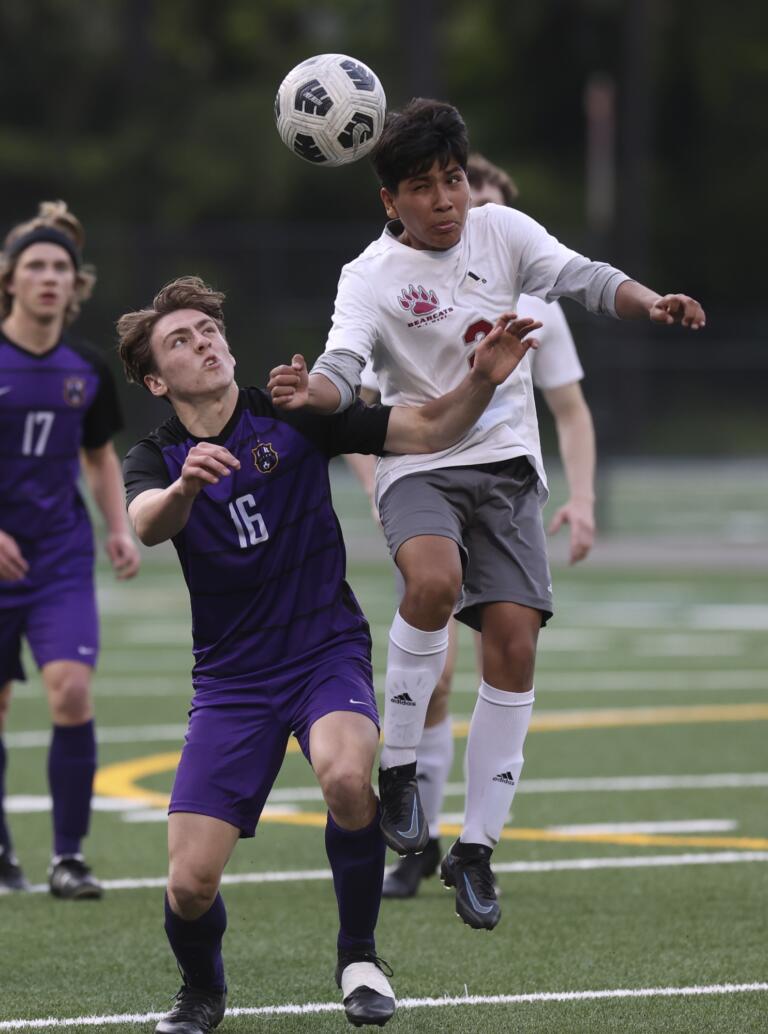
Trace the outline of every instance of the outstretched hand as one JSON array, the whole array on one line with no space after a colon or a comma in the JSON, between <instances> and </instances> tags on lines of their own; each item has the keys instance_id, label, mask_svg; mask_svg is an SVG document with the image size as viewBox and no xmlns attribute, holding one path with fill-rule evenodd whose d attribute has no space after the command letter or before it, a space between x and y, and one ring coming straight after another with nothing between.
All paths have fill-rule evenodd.
<instances>
[{"instance_id":1,"label":"outstretched hand","mask_svg":"<svg viewBox=\"0 0 768 1034\"><path fill-rule=\"evenodd\" d=\"M650 307L649 314L651 321L666 324L680 323L685 327L695 330L705 327L706 323L706 317L703 308L695 299L683 294L668 294L661 297Z\"/></svg>"},{"instance_id":2,"label":"outstretched hand","mask_svg":"<svg viewBox=\"0 0 768 1034\"><path fill-rule=\"evenodd\" d=\"M304 356L297 354L293 356L291 365L281 365L271 370L267 388L271 394L273 403L277 407L287 409L297 409L307 405L309 398L309 376Z\"/></svg>"},{"instance_id":3,"label":"outstretched hand","mask_svg":"<svg viewBox=\"0 0 768 1034\"><path fill-rule=\"evenodd\" d=\"M473 372L483 377L496 386L503 383L519 364L529 350L537 348L539 343L537 339L528 337L530 333L541 328L543 323L527 317L518 318L515 313L506 313L497 319L493 329L478 343L473 356Z\"/></svg>"}]
</instances>

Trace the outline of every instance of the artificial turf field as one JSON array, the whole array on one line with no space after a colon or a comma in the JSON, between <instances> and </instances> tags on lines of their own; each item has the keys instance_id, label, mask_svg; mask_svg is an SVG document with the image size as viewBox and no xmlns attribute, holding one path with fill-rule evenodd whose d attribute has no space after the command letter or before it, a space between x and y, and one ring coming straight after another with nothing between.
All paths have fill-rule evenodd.
<instances>
[{"instance_id":1,"label":"artificial turf field","mask_svg":"<svg viewBox=\"0 0 768 1034\"><path fill-rule=\"evenodd\" d=\"M502 896L503 921L492 934L471 931L454 917L451 895L433 878L411 902L383 902L378 932L378 951L393 964L400 1009L387 1029L423 1032L761 1032L768 1029L766 950L768 887L768 642L764 570L629 563L624 568L589 562L576 569L554 568L557 617L541 635L534 724L527 743L525 772L506 837L494 854ZM54 1029L69 1018L102 1017L67 1029L150 1031L179 983L162 929L162 879L165 869L164 797L168 792L189 696L188 602L172 555L162 548L148 558L139 580L118 588L104 569L99 573L104 649L95 688L100 736L99 808L87 846L88 859L109 888L102 903L61 903L41 892L0 898L0 1029ZM289 753L269 812L255 839L240 843L228 871L232 881L223 889L230 919L225 944L231 1007L247 1011L224 1019L222 1033L348 1030L332 979L336 915L322 839L323 808L302 755ZM8 734L10 814L18 854L32 883L42 886L50 847L45 780L46 710L36 676L16 693ZM393 609L392 575L361 501L341 477L337 499L350 545L350 580L373 626L378 688L382 685L386 633ZM680 506L657 481L613 494L628 531L669 532ZM459 823L462 738L476 688L470 637L463 635L455 688L456 760L445 808L447 829ZM690 490L686 497L697 533L716 535L760 521L754 499L741 499L737 518L710 484L700 505Z\"/></svg>"}]
</instances>

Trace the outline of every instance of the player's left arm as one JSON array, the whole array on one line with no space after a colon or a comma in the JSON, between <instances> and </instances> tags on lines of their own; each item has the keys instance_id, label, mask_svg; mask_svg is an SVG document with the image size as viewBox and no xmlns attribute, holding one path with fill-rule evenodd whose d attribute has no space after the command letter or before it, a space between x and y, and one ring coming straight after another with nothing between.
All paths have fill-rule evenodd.
<instances>
[{"instance_id":1,"label":"player's left arm","mask_svg":"<svg viewBox=\"0 0 768 1034\"><path fill-rule=\"evenodd\" d=\"M594 485L596 456L594 428L591 414L579 383L578 381L542 390L555 422L560 452L569 491L568 501L557 510L549 526L549 534L554 534L566 523L570 529L570 548L569 559L572 564L584 559L592 548L595 531L595 498Z\"/></svg>"},{"instance_id":2,"label":"player's left arm","mask_svg":"<svg viewBox=\"0 0 768 1034\"><path fill-rule=\"evenodd\" d=\"M539 342L529 335L542 326L540 322L527 318L518 319L513 312L501 316L487 336L477 345L471 370L456 389L419 407L394 407L391 413L384 447L387 452L406 454L430 453L449 448L471 429L492 399L495 390L517 367L530 348L536 348Z\"/></svg>"},{"instance_id":3,"label":"player's left arm","mask_svg":"<svg viewBox=\"0 0 768 1034\"><path fill-rule=\"evenodd\" d=\"M82 468L90 491L104 518L107 529L105 548L117 578L122 580L135 577L140 565L140 554L129 529L125 510L123 482L120 463L112 443L109 441L99 447L81 449Z\"/></svg>"},{"instance_id":4,"label":"player's left arm","mask_svg":"<svg viewBox=\"0 0 768 1034\"><path fill-rule=\"evenodd\" d=\"M623 319L649 319L653 322L670 325L676 323L694 330L704 328L706 324L705 312L699 302L689 296L682 294L671 294L661 295L634 280L624 280L617 288L614 302L617 315Z\"/></svg>"}]
</instances>

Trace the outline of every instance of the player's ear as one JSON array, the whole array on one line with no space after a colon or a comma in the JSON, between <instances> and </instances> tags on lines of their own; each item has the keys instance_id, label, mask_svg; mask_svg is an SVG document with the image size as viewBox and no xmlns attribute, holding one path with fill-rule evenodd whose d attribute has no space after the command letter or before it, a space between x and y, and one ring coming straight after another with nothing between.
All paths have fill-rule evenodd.
<instances>
[{"instance_id":1,"label":"player's ear","mask_svg":"<svg viewBox=\"0 0 768 1034\"><path fill-rule=\"evenodd\" d=\"M151 373L145 375L143 381L148 390L156 397L165 397L168 393L168 388L163 378L156 374Z\"/></svg>"},{"instance_id":2,"label":"player's ear","mask_svg":"<svg viewBox=\"0 0 768 1034\"><path fill-rule=\"evenodd\" d=\"M380 197L385 209L388 218L393 219L399 218L394 197L385 187L382 187L380 191Z\"/></svg>"}]
</instances>

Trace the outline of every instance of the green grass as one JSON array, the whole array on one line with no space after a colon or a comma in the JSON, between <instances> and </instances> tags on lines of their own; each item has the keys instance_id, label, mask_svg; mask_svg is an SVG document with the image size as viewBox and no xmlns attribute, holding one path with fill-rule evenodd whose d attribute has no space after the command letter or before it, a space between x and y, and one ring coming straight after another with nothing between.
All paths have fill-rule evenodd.
<instances>
[{"instance_id":1,"label":"green grass","mask_svg":"<svg viewBox=\"0 0 768 1034\"><path fill-rule=\"evenodd\" d=\"M395 967L394 985L400 998L557 992L765 981L767 866L742 864L501 874L503 920L492 936L470 931L455 918L450 895L431 879L412 902L384 902L378 932L379 950ZM667 567L612 569L587 565L554 571L559 614L541 637L537 679L537 711L620 709L768 704L768 648L763 621L764 572L676 571ZM1 1020L163 1011L177 985L176 971L162 931L162 889L110 891L101 903L61 904L42 894L0 898ZM160 549L135 583L117 588L107 572L100 571L104 651L96 686L99 725L104 729L183 724L189 699L188 601L171 553ZM327 880L225 887L230 924L225 943L231 1006L249 1007L339 1000L332 978L336 916L332 888ZM766 772L768 721L756 719L530 733L524 779ZM757 1032L765 1029L765 993L403 1009L388 1028L394 1032L665 1032ZM767 839L765 788L525 794L524 787L515 800L512 829L591 823L724 819L737 824L727 837ZM164 823L128 824L120 812L96 812L87 857L102 878L161 877L166 868ZM374 627L377 685L381 686L387 629L394 608L392 577L361 503L341 485L353 561L349 576ZM327 867L321 830L264 822L255 839L239 844L230 873ZM702 846L504 840L494 854L498 862L668 855L716 851L701 833ZM50 848L48 814L11 814L17 849L32 882L42 882ZM343 1014L226 1018L222 1032L323 1032L345 1030ZM45 749L10 747L9 794L45 794ZM9 734L46 729L48 715L36 675L14 699ZM180 739L101 743L100 765L175 750ZM463 635L456 679L455 716L470 715L475 684L471 638ZM309 787L313 780L303 757L288 755L277 786ZM82 1027L91 1031L152 1030L153 1023ZM141 781L145 788L168 791L171 771ZM736 606L752 607L750 621L729 620ZM452 781L460 781L463 741L458 741ZM459 812L464 802L457 795L446 799L446 811ZM320 812L320 801L307 801L300 808Z\"/></svg>"}]
</instances>

